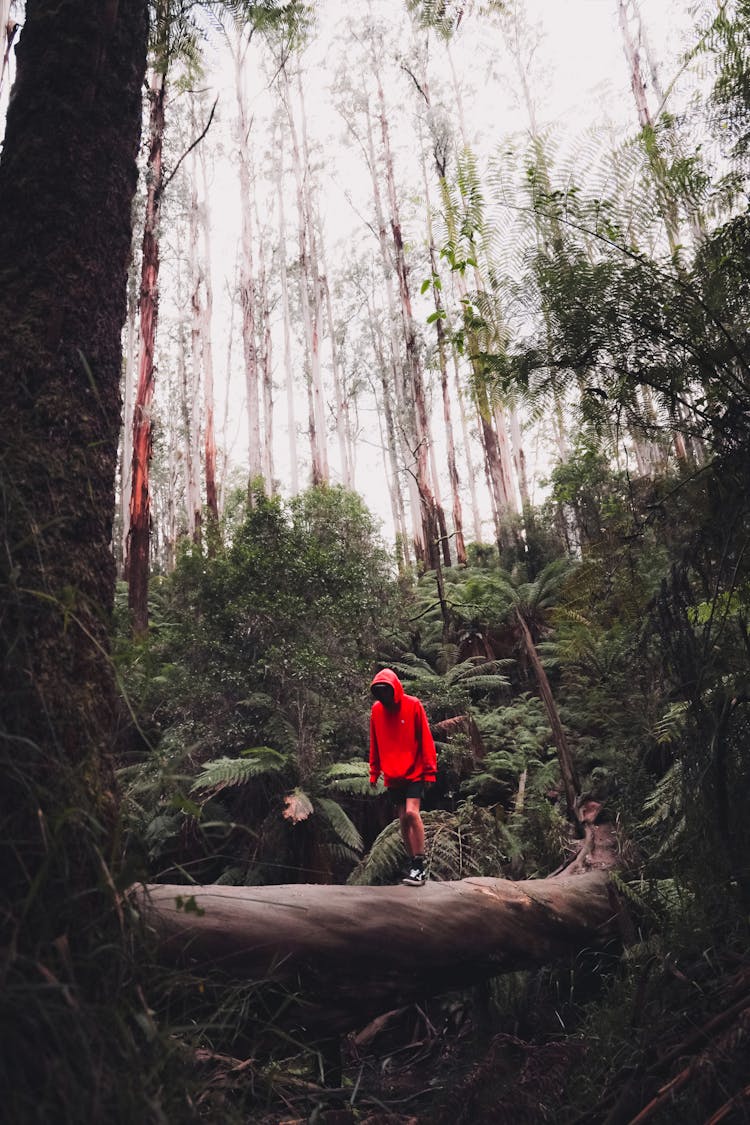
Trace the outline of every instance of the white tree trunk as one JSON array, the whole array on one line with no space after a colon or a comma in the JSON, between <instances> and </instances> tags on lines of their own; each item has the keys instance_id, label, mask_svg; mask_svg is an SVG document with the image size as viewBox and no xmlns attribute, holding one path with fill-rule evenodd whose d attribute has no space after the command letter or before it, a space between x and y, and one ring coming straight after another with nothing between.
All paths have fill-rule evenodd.
<instances>
[{"instance_id":1,"label":"white tree trunk","mask_svg":"<svg viewBox=\"0 0 750 1125\"><path fill-rule=\"evenodd\" d=\"M250 482L257 484L263 477L262 449L260 423L260 385L256 332L256 283L254 265L252 206L253 176L249 138L253 122L248 113L248 99L245 92L244 69L250 39L237 30L235 38L227 37L234 65L236 108L236 147L239 175L241 220L240 296L242 312L242 331L248 425L248 453Z\"/></svg>"},{"instance_id":2,"label":"white tree trunk","mask_svg":"<svg viewBox=\"0 0 750 1125\"><path fill-rule=\"evenodd\" d=\"M206 494L206 504L210 519L216 524L219 518L219 508L216 475L216 450L213 346L213 332L212 328L213 312L212 262L209 205L209 182L206 153L203 146L199 146L199 157L203 202L198 214L203 236L202 242L203 258L202 272L203 288L203 301L201 311L200 330L203 367L204 415L204 470Z\"/></svg>"},{"instance_id":3,"label":"white tree trunk","mask_svg":"<svg viewBox=\"0 0 750 1125\"><path fill-rule=\"evenodd\" d=\"M406 425L407 406L404 400L404 376L397 327L396 305L392 277L395 266L388 239L378 173L378 165L375 152L372 121L369 111L367 90L363 88L363 109L366 128L368 160L372 177L373 198L385 291L389 339L390 367L399 425L394 428L402 454L402 458L407 477L413 542L419 559L426 557L427 545L423 531L420 508L420 500L415 471L415 454L408 437L414 425Z\"/></svg>"},{"instance_id":4,"label":"white tree trunk","mask_svg":"<svg viewBox=\"0 0 750 1125\"><path fill-rule=\"evenodd\" d=\"M2 94L9 68L11 48L19 27L18 23L10 18L10 12L12 0L0 0L0 94Z\"/></svg>"},{"instance_id":5,"label":"white tree trunk","mask_svg":"<svg viewBox=\"0 0 750 1125\"><path fill-rule=\"evenodd\" d=\"M442 400L449 483L451 492L455 550L457 562L462 566L467 562L463 528L463 518L460 491L460 480L457 465L447 364L447 343L445 338L444 309L433 227L429 179L423 139L421 136L420 150L426 215L427 236L432 282L432 290L436 316L435 325ZM434 463L434 446L431 451L433 459L432 468L436 489L436 502L441 505L437 488L437 469Z\"/></svg>"},{"instance_id":6,"label":"white tree trunk","mask_svg":"<svg viewBox=\"0 0 750 1125\"><path fill-rule=\"evenodd\" d=\"M348 405L343 386L343 374L339 358L331 296L323 247L321 243L321 263L322 271L321 284L324 292L330 344L336 414L336 425L342 481L344 487L351 490L354 486L354 481L347 440L348 430Z\"/></svg>"},{"instance_id":7,"label":"white tree trunk","mask_svg":"<svg viewBox=\"0 0 750 1125\"><path fill-rule=\"evenodd\" d=\"M305 177L291 98L289 78L286 69L281 67L282 93L289 125L293 169L296 187L300 270L300 299L306 348L306 370L308 386L308 424L312 464L312 484L328 482L328 471L325 418L322 403L320 359L320 286L310 241L314 235L309 209L309 200L305 184Z\"/></svg>"},{"instance_id":8,"label":"white tree trunk","mask_svg":"<svg viewBox=\"0 0 750 1125\"><path fill-rule=\"evenodd\" d=\"M200 222L197 189L197 162L193 152L189 218L189 280L191 317L190 330L191 345L190 354L190 387L185 402L187 428L186 475L186 501L189 537L196 543L201 543L202 504L201 499L200 418L200 394L201 388L203 329L202 274L198 251Z\"/></svg>"},{"instance_id":9,"label":"white tree trunk","mask_svg":"<svg viewBox=\"0 0 750 1125\"><path fill-rule=\"evenodd\" d=\"M303 193L303 212L307 235L306 241L309 255L309 278L312 301L311 387L320 462L320 481L327 483L330 478L327 443L327 422L320 352L322 329L322 310L323 298L318 243L316 216L317 209L314 200L312 169L308 139L306 110L300 69L297 69L297 92L300 111L303 171L302 187Z\"/></svg>"},{"instance_id":10,"label":"white tree trunk","mask_svg":"<svg viewBox=\"0 0 750 1125\"><path fill-rule=\"evenodd\" d=\"M379 324L374 306L368 298L368 320L370 327L376 371L379 373L383 416L385 420L385 448L387 448L390 467L389 487L390 491L395 535L397 544L397 560L400 568L410 566L409 540L398 457L399 445L395 428L391 398L391 388L388 377L389 368L385 360L384 348L379 333ZM375 395L377 403L377 393L374 387Z\"/></svg>"},{"instance_id":11,"label":"white tree trunk","mask_svg":"<svg viewBox=\"0 0 750 1125\"><path fill-rule=\"evenodd\" d=\"M279 271L281 290L281 308L284 343L284 360L287 414L288 439L291 495L296 496L299 492L299 481L294 376L291 343L291 322L286 255L286 229L283 182L283 143L278 147L278 161L276 175L276 190L279 212Z\"/></svg>"},{"instance_id":12,"label":"white tree trunk","mask_svg":"<svg viewBox=\"0 0 750 1125\"><path fill-rule=\"evenodd\" d=\"M259 351L259 363L261 378L263 409L263 428L261 438L263 475L267 486L267 490L271 495L275 494L273 445L274 425L274 405L272 367L272 339L270 315L271 305L269 291L269 280L266 266L265 243L265 232L262 227L258 211L257 196L254 197L253 204L258 241L257 307L260 324L258 329Z\"/></svg>"}]
</instances>

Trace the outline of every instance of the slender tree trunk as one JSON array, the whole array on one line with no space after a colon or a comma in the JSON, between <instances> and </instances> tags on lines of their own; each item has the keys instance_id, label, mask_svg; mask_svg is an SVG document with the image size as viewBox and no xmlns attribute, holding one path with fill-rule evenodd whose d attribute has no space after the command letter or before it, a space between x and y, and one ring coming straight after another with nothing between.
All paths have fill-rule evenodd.
<instances>
[{"instance_id":1,"label":"slender tree trunk","mask_svg":"<svg viewBox=\"0 0 750 1125\"><path fill-rule=\"evenodd\" d=\"M444 317L445 313L439 280L437 256L431 218L428 180L424 168L425 200L427 211L429 253L433 280L432 286L436 316L435 325L443 411L443 417L446 439L448 470L452 501L452 510L456 556L459 565L466 565L467 559L463 528L463 518L453 426L448 373L447 344L445 337Z\"/></svg>"},{"instance_id":2,"label":"slender tree trunk","mask_svg":"<svg viewBox=\"0 0 750 1125\"><path fill-rule=\"evenodd\" d=\"M208 551L213 554L217 544L219 517L219 509L216 476L216 456L214 378L213 347L213 305L212 262L209 208L209 185L206 153L201 145L199 153L203 201L199 214L202 231L203 267L202 274L204 298L201 313L201 346L203 362L204 409L204 466L208 522Z\"/></svg>"},{"instance_id":3,"label":"slender tree trunk","mask_svg":"<svg viewBox=\"0 0 750 1125\"><path fill-rule=\"evenodd\" d=\"M133 631L137 635L146 634L148 627L148 596L150 556L151 502L149 478L153 438L153 426L151 412L155 382L154 356L158 318L160 254L159 231L163 186L163 143L165 124L166 70L165 66L152 68L149 84L149 137L146 182L147 190L141 266L139 361L139 374L133 418L133 466L130 505L130 528L125 568L129 591L129 604ZM156 28L162 28L166 17L164 0L160 0L156 16Z\"/></svg>"},{"instance_id":4,"label":"slender tree trunk","mask_svg":"<svg viewBox=\"0 0 750 1125\"><path fill-rule=\"evenodd\" d=\"M254 200L255 225L258 232L258 277L257 281L258 309L260 315L259 346L263 412L262 456L263 472L269 494L273 495L275 491L274 478L273 438L274 432L274 406L272 364L272 357L271 309L264 243L265 237L261 226L256 196Z\"/></svg>"},{"instance_id":5,"label":"slender tree trunk","mask_svg":"<svg viewBox=\"0 0 750 1125\"><path fill-rule=\"evenodd\" d=\"M281 290L283 336L284 340L284 357L290 478L290 490L293 497L299 493L299 482L294 377L291 344L291 318L288 287L288 279L286 255L286 229L283 182L283 144L279 144L276 189L279 213L279 271Z\"/></svg>"},{"instance_id":6,"label":"slender tree trunk","mask_svg":"<svg viewBox=\"0 0 750 1125\"><path fill-rule=\"evenodd\" d=\"M305 102L300 69L297 73L297 93L300 110L303 178L302 183L303 217L307 233L305 242L307 249L306 261L311 295L312 328L311 339L311 388L317 438L317 449L320 466L319 479L313 483L328 483L330 477L327 442L327 425L320 351L322 328L322 309L323 301L316 218L316 207L314 201L312 167L308 139Z\"/></svg>"},{"instance_id":7,"label":"slender tree trunk","mask_svg":"<svg viewBox=\"0 0 750 1125\"><path fill-rule=\"evenodd\" d=\"M518 412L515 405L511 404L508 408L511 434L512 463L516 480L518 485L523 511L530 510L531 503L525 455Z\"/></svg>"},{"instance_id":8,"label":"slender tree trunk","mask_svg":"<svg viewBox=\"0 0 750 1125\"><path fill-rule=\"evenodd\" d=\"M189 248L188 253L189 271L188 282L190 294L190 384L188 388L186 377L184 399L186 451L185 463L186 471L186 505L188 524L188 535L196 545L201 545L202 537L201 469L200 452L200 399L202 360L202 325L203 321L202 292L202 273L199 261L199 225L196 160L193 154L188 226Z\"/></svg>"},{"instance_id":9,"label":"slender tree trunk","mask_svg":"<svg viewBox=\"0 0 750 1125\"><path fill-rule=\"evenodd\" d=\"M138 305L135 275L131 269L128 281L128 292L127 317L125 339L125 353L121 439L120 475L120 502L119 506L120 524L119 566L120 574L124 575L130 524L130 503L133 469L132 465L134 404L136 373L138 366L138 321L137 317Z\"/></svg>"},{"instance_id":10,"label":"slender tree trunk","mask_svg":"<svg viewBox=\"0 0 750 1125\"><path fill-rule=\"evenodd\" d=\"M259 486L263 478L263 465L260 420L260 381L256 334L257 326L257 292L254 266L252 206L253 180L249 139L252 123L248 115L243 75L249 40L238 31L236 41L231 44L235 75L237 150L240 189L241 223L240 298L242 312L242 331L248 423L249 495L252 504L253 489Z\"/></svg>"},{"instance_id":11,"label":"slender tree trunk","mask_svg":"<svg viewBox=\"0 0 750 1125\"><path fill-rule=\"evenodd\" d=\"M19 27L18 23L10 17L11 0L0 0L0 95L3 89L9 69L10 55L11 49Z\"/></svg>"},{"instance_id":12,"label":"slender tree trunk","mask_svg":"<svg viewBox=\"0 0 750 1125\"><path fill-rule=\"evenodd\" d=\"M577 801L580 794L580 785L574 763L547 675L538 654L530 631L521 611L517 609L515 615L522 637L526 653L533 669L543 703L548 716L557 753L562 777L568 815L572 821L578 822Z\"/></svg>"},{"instance_id":13,"label":"slender tree trunk","mask_svg":"<svg viewBox=\"0 0 750 1125\"><path fill-rule=\"evenodd\" d=\"M347 438L348 428L348 405L343 389L343 375L339 358L332 304L323 250L321 245L321 263L324 271L321 279L325 300L330 341L334 391L334 398L336 409L336 424L342 480L344 487L351 490L354 486L353 473L350 461Z\"/></svg>"},{"instance_id":14,"label":"slender tree trunk","mask_svg":"<svg viewBox=\"0 0 750 1125\"><path fill-rule=\"evenodd\" d=\"M659 102L663 105L664 96L659 83L654 60L649 49L637 0L618 0L618 14L623 43L638 120L642 131L646 155L656 188L659 207L675 268L684 274L680 259L680 232L679 213L673 186L669 180L667 161L662 153L654 128L654 122L649 106L641 56L641 49L645 54ZM705 224L702 214L688 203L688 221L695 243L699 244L705 234ZM688 460L688 451L683 434L678 430L673 430L671 435L677 461L684 463ZM637 25L637 38L632 34L631 25L633 18Z\"/></svg>"},{"instance_id":15,"label":"slender tree trunk","mask_svg":"<svg viewBox=\"0 0 750 1125\"><path fill-rule=\"evenodd\" d=\"M168 443L167 464L166 497L160 506L163 512L163 541L161 548L165 571L168 575L173 572L176 564L178 533L178 508L180 488L180 465L179 460L181 451L178 447L178 434L175 426L171 423L166 426ZM184 353L181 351L182 361L184 366ZM178 369L178 382L181 376Z\"/></svg>"},{"instance_id":16,"label":"slender tree trunk","mask_svg":"<svg viewBox=\"0 0 750 1125\"><path fill-rule=\"evenodd\" d=\"M507 525L509 518L517 511L513 491L513 484L508 468L510 461L507 448L507 438L501 413L495 412L495 420L499 420L503 427L501 434L497 433L493 424L493 417L487 391L480 377L475 382L475 398L488 477L496 515L496 528L498 542L503 549L511 545L512 538L509 533Z\"/></svg>"},{"instance_id":17,"label":"slender tree trunk","mask_svg":"<svg viewBox=\"0 0 750 1125\"><path fill-rule=\"evenodd\" d=\"M233 443L229 439L229 409L233 377L233 366L234 332L238 271L238 265L236 260L232 287L229 294L230 300L230 307L226 354L225 394L222 424L222 447L223 453L218 480L218 506L220 515L224 512L226 496L227 472L229 457Z\"/></svg>"},{"instance_id":18,"label":"slender tree trunk","mask_svg":"<svg viewBox=\"0 0 750 1125\"><path fill-rule=\"evenodd\" d=\"M291 101L289 80L286 70L282 67L283 95L289 124L293 169L296 187L300 272L300 296L306 351L306 367L308 402L308 424L312 464L311 475L314 486L326 482L328 478L325 425L321 426L321 388L319 342L319 322L315 316L315 310L319 308L319 283L311 261L309 242L312 232L308 211L308 201L304 183L304 176L296 125Z\"/></svg>"},{"instance_id":19,"label":"slender tree trunk","mask_svg":"<svg viewBox=\"0 0 750 1125\"><path fill-rule=\"evenodd\" d=\"M392 278L394 267L392 251L388 241L385 217L380 188L371 117L369 111L367 90L363 90L363 107L366 129L368 158L371 174L378 238L386 297L390 364L399 426L394 428L401 450L408 483L413 545L417 561L424 563L427 557L427 546L420 510L420 498L416 476L413 470L414 451L406 435L414 430L413 422L407 422L407 405L404 400L404 376L398 336L396 329L396 306ZM413 409L408 414L413 416Z\"/></svg>"},{"instance_id":20,"label":"slender tree trunk","mask_svg":"<svg viewBox=\"0 0 750 1125\"><path fill-rule=\"evenodd\" d=\"M470 493L474 539L476 543L482 543L482 526L477 491L475 470L472 451L472 443L464 400L464 395L461 383L461 375L456 346L451 346L456 399L458 403L464 452Z\"/></svg>"},{"instance_id":21,"label":"slender tree trunk","mask_svg":"<svg viewBox=\"0 0 750 1125\"><path fill-rule=\"evenodd\" d=\"M406 526L403 517L403 510L399 511L397 495L398 479L396 475L397 465L394 472L395 452L393 445L387 438L383 423L384 411L377 410L377 417L381 451L383 462L383 470L388 490L396 549L396 558L399 574L403 573L406 566L408 565L403 548L406 541ZM381 369L381 376L385 370ZM377 395L375 397L377 407Z\"/></svg>"},{"instance_id":22,"label":"slender tree trunk","mask_svg":"<svg viewBox=\"0 0 750 1125\"><path fill-rule=\"evenodd\" d=\"M399 287L406 353L408 380L404 397L407 410L405 421L410 425L409 439L416 466L416 478L419 495L421 519L425 549L424 563L433 570L439 557L438 540L439 518L429 470L430 431L423 376L413 315L407 265L401 227L385 99L379 70L376 64L374 69L377 87L381 135L384 157L386 186L389 202L391 231L394 250L394 258Z\"/></svg>"},{"instance_id":23,"label":"slender tree trunk","mask_svg":"<svg viewBox=\"0 0 750 1125\"><path fill-rule=\"evenodd\" d=\"M376 369L380 375L383 414L385 419L386 427L387 446L390 463L390 482L392 493L392 506L394 510L394 528L397 544L397 557L400 569L408 567L410 562L407 527L403 496L400 481L400 469L398 461L398 443L391 399L391 389L388 378L388 366L385 359L384 350L377 328L378 323L374 307L368 297L368 322L370 326Z\"/></svg>"},{"instance_id":24,"label":"slender tree trunk","mask_svg":"<svg viewBox=\"0 0 750 1125\"><path fill-rule=\"evenodd\" d=\"M92 5L89 0L38 0L28 4L0 162L0 325L0 389L3 407L0 454L3 519L0 579L4 592L0 631L0 745L3 749L0 943L12 953L16 972L24 973L24 962L46 974L47 938L66 933L74 950L91 949L91 914L104 901L101 856L109 854L108 834L115 816L111 756L117 702L109 643L115 574L111 548L119 429L122 341L132 230L131 206L136 186L147 25L143 0L120 0L119 5Z\"/></svg>"},{"instance_id":25,"label":"slender tree trunk","mask_svg":"<svg viewBox=\"0 0 750 1125\"><path fill-rule=\"evenodd\" d=\"M438 269L438 259L433 230L429 180L422 130L420 128L420 153L426 213L427 237L432 280L431 286L435 308L435 323L446 441L449 478L452 500L454 531L457 559L460 564L465 564L466 560L459 481L454 442L447 365L447 354L444 321L446 315L442 299L442 287ZM416 88L425 101L428 112L433 110L425 65L419 81L412 75ZM442 507L438 493L438 476L434 458L434 447L431 448L432 459L431 463L438 513L442 515ZM439 160L437 144L435 150L435 163L438 180L442 183L445 178L445 167ZM450 565L450 553L446 555L448 541L443 519L441 529L445 565Z\"/></svg>"}]
</instances>

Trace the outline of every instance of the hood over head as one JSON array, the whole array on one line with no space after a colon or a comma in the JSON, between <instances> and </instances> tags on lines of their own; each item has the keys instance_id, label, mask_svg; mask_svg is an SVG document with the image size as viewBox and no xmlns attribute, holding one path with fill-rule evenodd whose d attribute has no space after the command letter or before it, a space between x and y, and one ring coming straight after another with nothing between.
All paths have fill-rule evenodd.
<instances>
[{"instance_id":1,"label":"hood over head","mask_svg":"<svg viewBox=\"0 0 750 1125\"><path fill-rule=\"evenodd\" d=\"M396 705L400 704L405 694L403 686L396 673L392 669L386 668L378 672L374 677L372 681L371 687L377 684L388 684L393 688L394 694L394 701Z\"/></svg>"}]
</instances>

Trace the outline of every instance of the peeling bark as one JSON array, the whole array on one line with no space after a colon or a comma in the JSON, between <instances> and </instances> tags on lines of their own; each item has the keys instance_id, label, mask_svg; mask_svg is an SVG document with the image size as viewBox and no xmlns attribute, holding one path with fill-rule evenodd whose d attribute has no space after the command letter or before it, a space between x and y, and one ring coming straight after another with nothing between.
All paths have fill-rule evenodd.
<instances>
[{"instance_id":1,"label":"peeling bark","mask_svg":"<svg viewBox=\"0 0 750 1125\"><path fill-rule=\"evenodd\" d=\"M134 634L141 635L148 630L148 591L150 554L151 504L149 476L153 441L151 412L155 383L154 355L158 317L158 293L160 262L159 229L163 184L163 141L165 124L166 70L153 68L150 80L149 148L146 179L147 191L141 270L140 302L139 375L134 408L132 454L132 479L130 503L130 528L125 568L129 592L129 604ZM156 16L157 22L166 18L162 12Z\"/></svg>"}]
</instances>

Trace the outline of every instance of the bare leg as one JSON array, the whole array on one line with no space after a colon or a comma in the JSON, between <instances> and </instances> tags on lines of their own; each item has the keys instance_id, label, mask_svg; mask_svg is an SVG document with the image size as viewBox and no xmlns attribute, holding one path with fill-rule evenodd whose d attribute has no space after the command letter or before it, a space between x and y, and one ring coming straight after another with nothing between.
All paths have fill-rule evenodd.
<instances>
[{"instance_id":1,"label":"bare leg","mask_svg":"<svg viewBox=\"0 0 750 1125\"><path fill-rule=\"evenodd\" d=\"M420 811L420 797L407 797L405 803L397 806L402 838L407 852L410 857L424 854L425 846L425 833Z\"/></svg>"}]
</instances>

